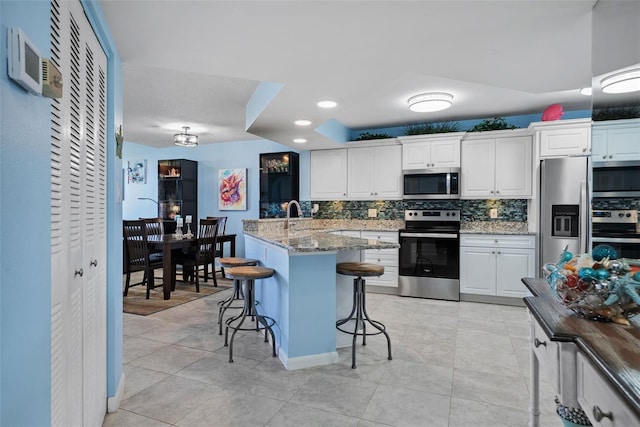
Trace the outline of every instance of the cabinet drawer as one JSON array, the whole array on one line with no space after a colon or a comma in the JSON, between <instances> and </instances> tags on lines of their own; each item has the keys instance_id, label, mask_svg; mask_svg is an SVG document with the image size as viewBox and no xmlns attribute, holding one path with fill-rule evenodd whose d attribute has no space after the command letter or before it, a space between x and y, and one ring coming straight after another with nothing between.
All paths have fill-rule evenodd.
<instances>
[{"instance_id":1,"label":"cabinet drawer","mask_svg":"<svg viewBox=\"0 0 640 427\"><path fill-rule=\"evenodd\" d=\"M368 285L379 286L392 287L396 288L398 285L398 266L385 266L385 272L382 276L376 277L365 277L366 283Z\"/></svg>"},{"instance_id":2,"label":"cabinet drawer","mask_svg":"<svg viewBox=\"0 0 640 427\"><path fill-rule=\"evenodd\" d=\"M361 238L365 239L376 240L394 243L398 243L399 239L398 232L392 231L361 231Z\"/></svg>"},{"instance_id":3,"label":"cabinet drawer","mask_svg":"<svg viewBox=\"0 0 640 427\"><path fill-rule=\"evenodd\" d=\"M556 393L560 393L560 387L559 380L560 376L559 371L559 346L556 342L552 342L537 322L533 316L531 316L532 329L531 346L539 362L540 371L544 373L547 378L553 385Z\"/></svg>"},{"instance_id":4,"label":"cabinet drawer","mask_svg":"<svg viewBox=\"0 0 640 427\"><path fill-rule=\"evenodd\" d=\"M460 245L468 247L485 247L508 248L516 248L535 249L535 237L530 235L495 235L463 234L460 238Z\"/></svg>"},{"instance_id":5,"label":"cabinet drawer","mask_svg":"<svg viewBox=\"0 0 640 427\"><path fill-rule=\"evenodd\" d=\"M578 401L594 426L619 427L623 427L636 426L640 425L640 418L632 409L627 406L622 397L618 395L600 373L589 361L583 354L578 353L577 358L577 397Z\"/></svg>"},{"instance_id":6,"label":"cabinet drawer","mask_svg":"<svg viewBox=\"0 0 640 427\"><path fill-rule=\"evenodd\" d=\"M398 258L398 249L382 249L380 250L367 250L363 251L363 261L368 263L379 264L385 266L392 266L396 267L399 265Z\"/></svg>"}]
</instances>

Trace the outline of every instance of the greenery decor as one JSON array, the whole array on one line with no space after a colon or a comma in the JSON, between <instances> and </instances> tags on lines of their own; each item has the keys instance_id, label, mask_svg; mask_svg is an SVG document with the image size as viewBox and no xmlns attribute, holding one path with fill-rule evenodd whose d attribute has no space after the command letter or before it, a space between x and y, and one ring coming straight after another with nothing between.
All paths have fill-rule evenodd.
<instances>
[{"instance_id":1,"label":"greenery decor","mask_svg":"<svg viewBox=\"0 0 640 427\"><path fill-rule=\"evenodd\" d=\"M405 135L410 135L433 134L441 133L458 132L460 125L458 122L442 122L440 123L434 123L418 124L410 125L405 128Z\"/></svg>"},{"instance_id":2,"label":"greenery decor","mask_svg":"<svg viewBox=\"0 0 640 427\"><path fill-rule=\"evenodd\" d=\"M392 136L388 134L382 133L375 133L363 132L354 140L359 141L364 140L381 139L392 138Z\"/></svg>"},{"instance_id":3,"label":"greenery decor","mask_svg":"<svg viewBox=\"0 0 640 427\"><path fill-rule=\"evenodd\" d=\"M471 132L477 132L498 130L511 129L517 129L518 127L507 123L504 118L500 117L495 117L491 119L486 119L479 123L469 130Z\"/></svg>"}]
</instances>

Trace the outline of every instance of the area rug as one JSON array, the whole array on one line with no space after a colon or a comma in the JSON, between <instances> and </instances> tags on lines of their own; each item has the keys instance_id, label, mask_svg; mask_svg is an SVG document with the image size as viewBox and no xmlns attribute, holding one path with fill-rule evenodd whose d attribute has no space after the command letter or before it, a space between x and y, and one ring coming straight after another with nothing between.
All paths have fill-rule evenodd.
<instances>
[{"instance_id":1,"label":"area rug","mask_svg":"<svg viewBox=\"0 0 640 427\"><path fill-rule=\"evenodd\" d=\"M176 287L175 291L171 292L171 297L168 301L163 299L163 292L161 281L156 281L156 287L150 293L150 298L146 300L146 286L139 285L134 287L130 287L127 296L123 298L123 312L126 313L145 316L207 296L229 288L233 286L232 280L221 278L218 274L217 279L218 287L214 287L210 278L208 282L200 281L200 292L195 292L195 284L180 281L176 281ZM134 280L133 274L131 283L139 283L141 280Z\"/></svg>"}]
</instances>

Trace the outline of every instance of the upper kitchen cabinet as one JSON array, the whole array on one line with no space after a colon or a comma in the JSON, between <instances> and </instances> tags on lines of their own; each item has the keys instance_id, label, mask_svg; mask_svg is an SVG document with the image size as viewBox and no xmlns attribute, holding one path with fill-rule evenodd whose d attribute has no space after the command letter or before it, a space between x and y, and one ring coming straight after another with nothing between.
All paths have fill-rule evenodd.
<instances>
[{"instance_id":1,"label":"upper kitchen cabinet","mask_svg":"<svg viewBox=\"0 0 640 427\"><path fill-rule=\"evenodd\" d=\"M601 162L630 161L636 161L640 160L640 119L631 119L627 120L619 120L593 123L592 138L592 160L594 164Z\"/></svg>"},{"instance_id":2,"label":"upper kitchen cabinet","mask_svg":"<svg viewBox=\"0 0 640 427\"><path fill-rule=\"evenodd\" d=\"M572 156L582 156L589 155L591 147L591 119L574 119L572 120L561 120L533 123L528 127L535 131L535 136L539 146L539 152L540 158L552 158Z\"/></svg>"},{"instance_id":3,"label":"upper kitchen cabinet","mask_svg":"<svg viewBox=\"0 0 640 427\"><path fill-rule=\"evenodd\" d=\"M438 168L447 168L460 167L460 141L466 132L457 132L444 135L441 134L436 136L420 135L405 136L397 138L402 142L402 170L408 170Z\"/></svg>"},{"instance_id":4,"label":"upper kitchen cabinet","mask_svg":"<svg viewBox=\"0 0 640 427\"><path fill-rule=\"evenodd\" d=\"M462 141L461 154L461 197L469 199L522 198L531 198L532 192L532 138L527 131L509 131L484 132L470 137Z\"/></svg>"},{"instance_id":5,"label":"upper kitchen cabinet","mask_svg":"<svg viewBox=\"0 0 640 427\"><path fill-rule=\"evenodd\" d=\"M337 149L333 150L319 150L310 152L310 191L311 199L316 200L342 200L346 199L347 193L347 149Z\"/></svg>"},{"instance_id":6,"label":"upper kitchen cabinet","mask_svg":"<svg viewBox=\"0 0 640 427\"><path fill-rule=\"evenodd\" d=\"M348 171L347 178L348 188L347 195L350 200L397 199L402 199L401 166L402 149L401 145L386 145L384 146L373 146L348 149Z\"/></svg>"}]
</instances>

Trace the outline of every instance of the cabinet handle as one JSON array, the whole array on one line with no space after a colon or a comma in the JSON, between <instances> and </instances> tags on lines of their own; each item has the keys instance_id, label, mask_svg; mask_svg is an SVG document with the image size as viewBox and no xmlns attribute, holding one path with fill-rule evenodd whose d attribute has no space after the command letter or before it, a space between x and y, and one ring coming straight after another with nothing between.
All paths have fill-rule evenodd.
<instances>
[{"instance_id":1,"label":"cabinet handle","mask_svg":"<svg viewBox=\"0 0 640 427\"><path fill-rule=\"evenodd\" d=\"M583 148L582 151L582 152L586 152L587 150L587 148Z\"/></svg>"},{"instance_id":2,"label":"cabinet handle","mask_svg":"<svg viewBox=\"0 0 640 427\"><path fill-rule=\"evenodd\" d=\"M495 192L492 190L491 189L490 194L493 194Z\"/></svg>"},{"instance_id":3,"label":"cabinet handle","mask_svg":"<svg viewBox=\"0 0 640 427\"><path fill-rule=\"evenodd\" d=\"M594 406L593 409L593 415L596 420L596 421L600 422L603 418L609 418L612 422L613 420L613 416L612 412L603 412L598 406Z\"/></svg>"},{"instance_id":4,"label":"cabinet handle","mask_svg":"<svg viewBox=\"0 0 640 427\"><path fill-rule=\"evenodd\" d=\"M496 194L499 194L499 190L496 190Z\"/></svg>"},{"instance_id":5,"label":"cabinet handle","mask_svg":"<svg viewBox=\"0 0 640 427\"><path fill-rule=\"evenodd\" d=\"M94 260L90 262L90 266L97 267L98 264L97 259L94 259Z\"/></svg>"},{"instance_id":6,"label":"cabinet handle","mask_svg":"<svg viewBox=\"0 0 640 427\"><path fill-rule=\"evenodd\" d=\"M541 345L546 347L546 341L541 341L537 338L535 338L534 341L534 345L537 349Z\"/></svg>"},{"instance_id":7,"label":"cabinet handle","mask_svg":"<svg viewBox=\"0 0 640 427\"><path fill-rule=\"evenodd\" d=\"M609 155L610 160L613 156L614 155Z\"/></svg>"},{"instance_id":8,"label":"cabinet handle","mask_svg":"<svg viewBox=\"0 0 640 427\"><path fill-rule=\"evenodd\" d=\"M497 252L493 251L490 253L494 254Z\"/></svg>"},{"instance_id":9,"label":"cabinet handle","mask_svg":"<svg viewBox=\"0 0 640 427\"><path fill-rule=\"evenodd\" d=\"M497 254L501 254L501 251L498 251Z\"/></svg>"},{"instance_id":10,"label":"cabinet handle","mask_svg":"<svg viewBox=\"0 0 640 427\"><path fill-rule=\"evenodd\" d=\"M79 270L75 270L74 274L74 278L78 276L82 277L83 275L83 270L81 267Z\"/></svg>"}]
</instances>

